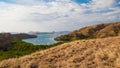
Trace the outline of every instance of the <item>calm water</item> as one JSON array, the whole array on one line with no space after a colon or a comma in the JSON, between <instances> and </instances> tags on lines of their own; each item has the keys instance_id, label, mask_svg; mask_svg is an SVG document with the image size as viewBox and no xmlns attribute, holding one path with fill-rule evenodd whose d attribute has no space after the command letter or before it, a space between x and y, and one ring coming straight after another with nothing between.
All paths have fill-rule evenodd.
<instances>
[{"instance_id":1,"label":"calm water","mask_svg":"<svg viewBox=\"0 0 120 68\"><path fill-rule=\"evenodd\" d=\"M23 41L31 43L36 45L45 44L52 44L58 42L54 40L55 37L61 35L69 33L67 32L57 32L53 34L37 34L37 38L23 39Z\"/></svg>"}]
</instances>

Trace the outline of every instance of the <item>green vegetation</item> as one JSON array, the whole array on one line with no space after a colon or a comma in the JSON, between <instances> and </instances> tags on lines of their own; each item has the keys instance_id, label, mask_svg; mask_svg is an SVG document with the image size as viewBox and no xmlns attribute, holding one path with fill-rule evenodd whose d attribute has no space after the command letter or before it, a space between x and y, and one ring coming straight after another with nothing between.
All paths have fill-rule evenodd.
<instances>
[{"instance_id":1,"label":"green vegetation","mask_svg":"<svg viewBox=\"0 0 120 68\"><path fill-rule=\"evenodd\" d=\"M92 39L97 37L95 35L85 36L81 34L77 34L75 35L63 35L59 37L55 38L55 40L60 41L68 42L71 41L84 39Z\"/></svg>"},{"instance_id":2,"label":"green vegetation","mask_svg":"<svg viewBox=\"0 0 120 68\"><path fill-rule=\"evenodd\" d=\"M61 42L49 45L32 45L34 44L24 42L20 40L14 40L13 42L12 40L12 45L14 46L11 46L4 50L0 50L0 60L11 58L17 58L21 56L22 56L33 53L34 52L46 49L51 47L56 46L63 43L64 42Z\"/></svg>"},{"instance_id":3,"label":"green vegetation","mask_svg":"<svg viewBox=\"0 0 120 68\"><path fill-rule=\"evenodd\" d=\"M59 41L71 41L72 36L66 35L61 35L61 38L58 37L54 39L56 40Z\"/></svg>"}]
</instances>

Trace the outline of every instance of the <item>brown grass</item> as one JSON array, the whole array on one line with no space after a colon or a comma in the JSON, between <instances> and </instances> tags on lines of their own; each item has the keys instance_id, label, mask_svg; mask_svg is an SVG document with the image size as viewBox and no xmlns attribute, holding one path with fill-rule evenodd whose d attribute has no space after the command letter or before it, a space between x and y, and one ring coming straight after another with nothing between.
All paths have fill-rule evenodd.
<instances>
[{"instance_id":1,"label":"brown grass","mask_svg":"<svg viewBox=\"0 0 120 68\"><path fill-rule=\"evenodd\" d=\"M103 38L108 37L119 36L120 34L120 22L114 22L112 23L98 24L90 26L88 26L81 28L78 30L76 30L68 34L59 36L55 38L55 40L62 41L66 40L66 41L80 39L84 39L89 38L87 39L92 38ZM67 40L66 39L67 37Z\"/></svg>"},{"instance_id":2,"label":"brown grass","mask_svg":"<svg viewBox=\"0 0 120 68\"><path fill-rule=\"evenodd\" d=\"M20 58L15 58L1 61L0 64L0 68L120 68L120 36L116 37L114 37L98 39L83 40L79 41L75 41L68 43L63 44L46 50L34 53L30 55L25 56Z\"/></svg>"}]
</instances>

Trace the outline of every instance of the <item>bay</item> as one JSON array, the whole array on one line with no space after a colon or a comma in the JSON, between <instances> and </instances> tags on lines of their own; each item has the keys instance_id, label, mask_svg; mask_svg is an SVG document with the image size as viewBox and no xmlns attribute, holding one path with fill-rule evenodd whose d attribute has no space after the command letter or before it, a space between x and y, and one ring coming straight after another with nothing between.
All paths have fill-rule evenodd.
<instances>
[{"instance_id":1,"label":"bay","mask_svg":"<svg viewBox=\"0 0 120 68\"><path fill-rule=\"evenodd\" d=\"M47 45L45 44L49 45L47 44L53 44L58 42L54 40L54 38L60 35L63 35L69 33L68 31L63 31L65 32L61 32L49 33L43 33L37 34L37 37L35 38L23 39L23 41L34 44L35 45Z\"/></svg>"}]
</instances>

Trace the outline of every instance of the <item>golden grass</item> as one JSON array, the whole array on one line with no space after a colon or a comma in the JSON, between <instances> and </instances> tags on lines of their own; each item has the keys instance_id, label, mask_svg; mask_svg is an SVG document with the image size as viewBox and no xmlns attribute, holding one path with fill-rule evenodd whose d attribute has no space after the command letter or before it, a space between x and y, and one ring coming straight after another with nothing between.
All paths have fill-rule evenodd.
<instances>
[{"instance_id":1,"label":"golden grass","mask_svg":"<svg viewBox=\"0 0 120 68\"><path fill-rule=\"evenodd\" d=\"M120 36L116 37L113 37L98 39L83 40L75 41L68 43L63 44L46 50L34 53L30 55L25 56L20 58L16 58L4 60L0 62L0 68L120 68Z\"/></svg>"},{"instance_id":2,"label":"golden grass","mask_svg":"<svg viewBox=\"0 0 120 68\"><path fill-rule=\"evenodd\" d=\"M120 36L120 22L113 22L111 23L97 24L96 25L88 26L81 28L78 30L76 30L68 34L59 36L55 38L55 40L62 41L68 41L81 39L85 39L88 38L86 39L95 38L103 38L116 36Z\"/></svg>"}]
</instances>

